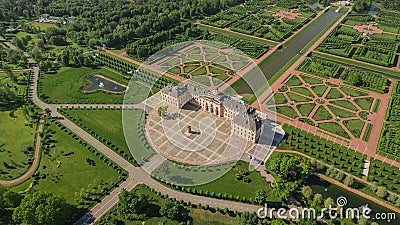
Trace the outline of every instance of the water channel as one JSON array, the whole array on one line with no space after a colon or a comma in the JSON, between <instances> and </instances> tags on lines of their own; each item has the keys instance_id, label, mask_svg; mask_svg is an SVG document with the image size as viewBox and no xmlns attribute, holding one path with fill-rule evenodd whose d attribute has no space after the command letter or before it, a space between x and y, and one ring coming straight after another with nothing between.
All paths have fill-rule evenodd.
<instances>
[{"instance_id":1,"label":"water channel","mask_svg":"<svg viewBox=\"0 0 400 225\"><path fill-rule=\"evenodd\" d=\"M393 212L380 205L375 203L360 196L355 194L335 185L321 179L315 176L311 176L308 181L307 185L311 186L314 193L318 193L322 195L325 199L331 197L335 203L337 198L342 196L347 199L347 203L346 207L351 208L356 208L367 205L372 211L371 215L370 213L371 219L375 213L393 213ZM398 225L400 220L400 215L396 213L396 220L389 221L385 220L372 220L380 225Z\"/></svg>"},{"instance_id":2,"label":"water channel","mask_svg":"<svg viewBox=\"0 0 400 225\"><path fill-rule=\"evenodd\" d=\"M338 13L329 10L324 13L323 17L318 21L298 38L287 46L285 46L281 51L280 49L278 54L274 56L274 58L260 68L265 75L266 79L270 79L283 67L294 57L311 41L321 32L334 20L338 17L342 15L342 13ZM241 86L236 90L238 94L244 95L249 94L253 94L249 85L250 84L253 90L257 90L265 84L259 82L256 76L253 80L251 76L250 76L246 78L247 85L246 83Z\"/></svg>"}]
</instances>

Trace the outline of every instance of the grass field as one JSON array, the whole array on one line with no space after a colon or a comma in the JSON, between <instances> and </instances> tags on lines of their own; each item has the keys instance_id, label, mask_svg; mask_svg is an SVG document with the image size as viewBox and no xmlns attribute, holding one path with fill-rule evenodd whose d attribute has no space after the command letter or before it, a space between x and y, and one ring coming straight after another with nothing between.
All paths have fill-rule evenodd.
<instances>
[{"instance_id":1,"label":"grass field","mask_svg":"<svg viewBox=\"0 0 400 225\"><path fill-rule=\"evenodd\" d=\"M75 192L79 192L83 189L87 189L91 191L98 189L110 188L120 181L119 175L116 170L111 167L97 156L96 154L92 153L85 147L81 144L79 139L73 137L63 130L53 122L49 122L46 128L49 135L48 139L52 146L50 151L44 150L41 156L41 160L37 170L38 178L34 182L32 178L24 183L13 188L14 190L29 191L45 190L52 193L65 197L67 201L72 204L76 204L75 199ZM88 159L92 160L94 163L89 166ZM33 187L29 188L33 181ZM93 151L97 152L96 150L92 149Z\"/></svg>"},{"instance_id":2,"label":"grass field","mask_svg":"<svg viewBox=\"0 0 400 225\"><path fill-rule=\"evenodd\" d=\"M149 225L157 225L161 224L161 220L166 222L163 224L174 225L179 225L179 222L172 220L162 216L158 212L164 199L158 195L154 192L150 190L150 188L144 185L139 185L132 191L146 195L151 201L151 205L149 206L152 210L152 212L148 219L143 220L133 220L131 221L123 219L119 214L115 205L106 215L104 215L100 221L96 223L97 225L104 224L110 224L111 220L116 220L121 221L121 224L130 225L140 225L144 224ZM193 220L193 225L221 225L226 224L231 225L235 225L239 223L239 217L232 217L227 214L222 214L219 212L211 213L213 212L207 210L196 208L188 208L190 211L189 215Z\"/></svg>"},{"instance_id":3,"label":"grass field","mask_svg":"<svg viewBox=\"0 0 400 225\"><path fill-rule=\"evenodd\" d=\"M60 112L75 123L84 129L93 136L101 141L126 159L133 163L134 163L131 152L125 139L122 116L123 116L122 110L118 109L62 109ZM141 123L142 110L128 110L130 111L123 115L128 117L131 124L125 126L126 132L132 133L131 134L129 143L132 143L131 150L135 151L135 156L143 156L144 158L152 153L142 134L139 134L140 129L144 126ZM142 160L136 158L136 161L141 162Z\"/></svg>"},{"instance_id":4,"label":"grass field","mask_svg":"<svg viewBox=\"0 0 400 225\"><path fill-rule=\"evenodd\" d=\"M24 174L30 166L28 162L32 158L34 151L34 142L36 130L36 126L26 126L27 122L21 108L14 113L15 118L12 118L9 111L0 112L0 173L0 179L7 180L14 179Z\"/></svg>"},{"instance_id":5,"label":"grass field","mask_svg":"<svg viewBox=\"0 0 400 225\"><path fill-rule=\"evenodd\" d=\"M50 28L55 28L59 27L55 24L47 23L33 22L29 24L31 25L31 26L39 28L42 31L46 31Z\"/></svg>"},{"instance_id":6,"label":"grass field","mask_svg":"<svg viewBox=\"0 0 400 225\"><path fill-rule=\"evenodd\" d=\"M248 177L252 181L249 183L243 183L245 182L235 180L235 175L241 170L248 170L249 165L247 162L239 161L236 166L220 178L210 183L198 186L191 187L192 189L201 190L204 192L208 191L210 193L212 192L236 196L245 197L248 199L255 197L255 192L258 190L265 190L268 194L268 201L277 201L276 197L272 193L272 188L261 176L258 171L253 171L249 173Z\"/></svg>"},{"instance_id":7,"label":"grass field","mask_svg":"<svg viewBox=\"0 0 400 225\"><path fill-rule=\"evenodd\" d=\"M81 67L83 68L63 68L56 74L41 74L41 76L38 90L40 98L48 103L104 103L123 104L124 93L116 94L100 91L89 93L84 93L83 88L89 85L87 78L94 75L101 75L115 81L126 85L128 81L124 79L121 75L106 69L102 68L95 69L93 68ZM128 92L133 94L134 98L132 102L138 103L142 101L147 97L149 90L147 87L141 84L137 83L135 91L134 93L132 89Z\"/></svg>"}]
</instances>

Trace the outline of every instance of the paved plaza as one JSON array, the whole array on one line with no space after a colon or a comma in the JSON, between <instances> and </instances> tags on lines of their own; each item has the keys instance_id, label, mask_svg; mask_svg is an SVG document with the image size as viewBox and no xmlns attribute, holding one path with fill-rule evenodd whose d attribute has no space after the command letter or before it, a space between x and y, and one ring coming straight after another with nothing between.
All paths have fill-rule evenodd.
<instances>
[{"instance_id":1,"label":"paved plaza","mask_svg":"<svg viewBox=\"0 0 400 225\"><path fill-rule=\"evenodd\" d=\"M204 111L192 104L188 104L182 109L178 110L170 107L167 114L163 118L159 116L157 110L152 110L149 115L146 125L148 136L154 148L165 157L172 160L195 165L202 165L222 162L239 159L242 155L244 151L253 145L245 141L244 139L231 135L231 122L222 118L216 116ZM192 131L189 135L187 131L190 125Z\"/></svg>"}]
</instances>

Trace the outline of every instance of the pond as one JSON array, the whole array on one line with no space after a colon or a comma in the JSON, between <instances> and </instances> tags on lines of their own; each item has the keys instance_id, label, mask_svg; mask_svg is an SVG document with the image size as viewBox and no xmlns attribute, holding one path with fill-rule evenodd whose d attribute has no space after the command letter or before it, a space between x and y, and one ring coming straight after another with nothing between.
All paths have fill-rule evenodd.
<instances>
[{"instance_id":1,"label":"pond","mask_svg":"<svg viewBox=\"0 0 400 225\"><path fill-rule=\"evenodd\" d=\"M372 6L371 6L368 12L369 15L378 15L376 14L380 13L380 9L378 7Z\"/></svg>"},{"instance_id":2,"label":"pond","mask_svg":"<svg viewBox=\"0 0 400 225\"><path fill-rule=\"evenodd\" d=\"M319 193L325 198L332 197L335 202L337 198L342 196L347 198L347 205L345 206L352 208L356 208L367 205L372 210L371 217L375 213L393 213L393 212L380 205L353 193L319 178L319 177L315 176L311 176L307 182L307 183L312 189L314 193ZM396 225L400 224L400 215L396 213L396 220L391 221L381 220L375 220L380 225Z\"/></svg>"},{"instance_id":3,"label":"pond","mask_svg":"<svg viewBox=\"0 0 400 225\"><path fill-rule=\"evenodd\" d=\"M306 2L309 7L314 9L318 7L318 0L306 0Z\"/></svg>"},{"instance_id":4,"label":"pond","mask_svg":"<svg viewBox=\"0 0 400 225\"><path fill-rule=\"evenodd\" d=\"M96 75L89 77L88 80L90 83L91 84L84 88L85 93L86 92L93 92L99 90L101 90L114 93L121 93L125 91L126 89L126 87L125 86L106 78L100 75Z\"/></svg>"}]
</instances>

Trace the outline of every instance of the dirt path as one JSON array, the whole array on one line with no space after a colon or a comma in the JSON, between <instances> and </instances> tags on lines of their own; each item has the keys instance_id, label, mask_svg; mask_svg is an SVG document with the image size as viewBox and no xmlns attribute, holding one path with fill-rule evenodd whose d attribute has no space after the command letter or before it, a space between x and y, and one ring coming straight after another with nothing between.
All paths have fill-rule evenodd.
<instances>
[{"instance_id":1,"label":"dirt path","mask_svg":"<svg viewBox=\"0 0 400 225\"><path fill-rule=\"evenodd\" d=\"M39 163L40 150L41 142L41 138L40 134L43 130L45 115L43 112L42 114L39 121L35 147L34 158L33 162L31 166L25 174L13 180L0 180L0 185L5 186L10 186L21 183L22 182L30 178L33 173L36 169L36 168Z\"/></svg>"}]
</instances>

